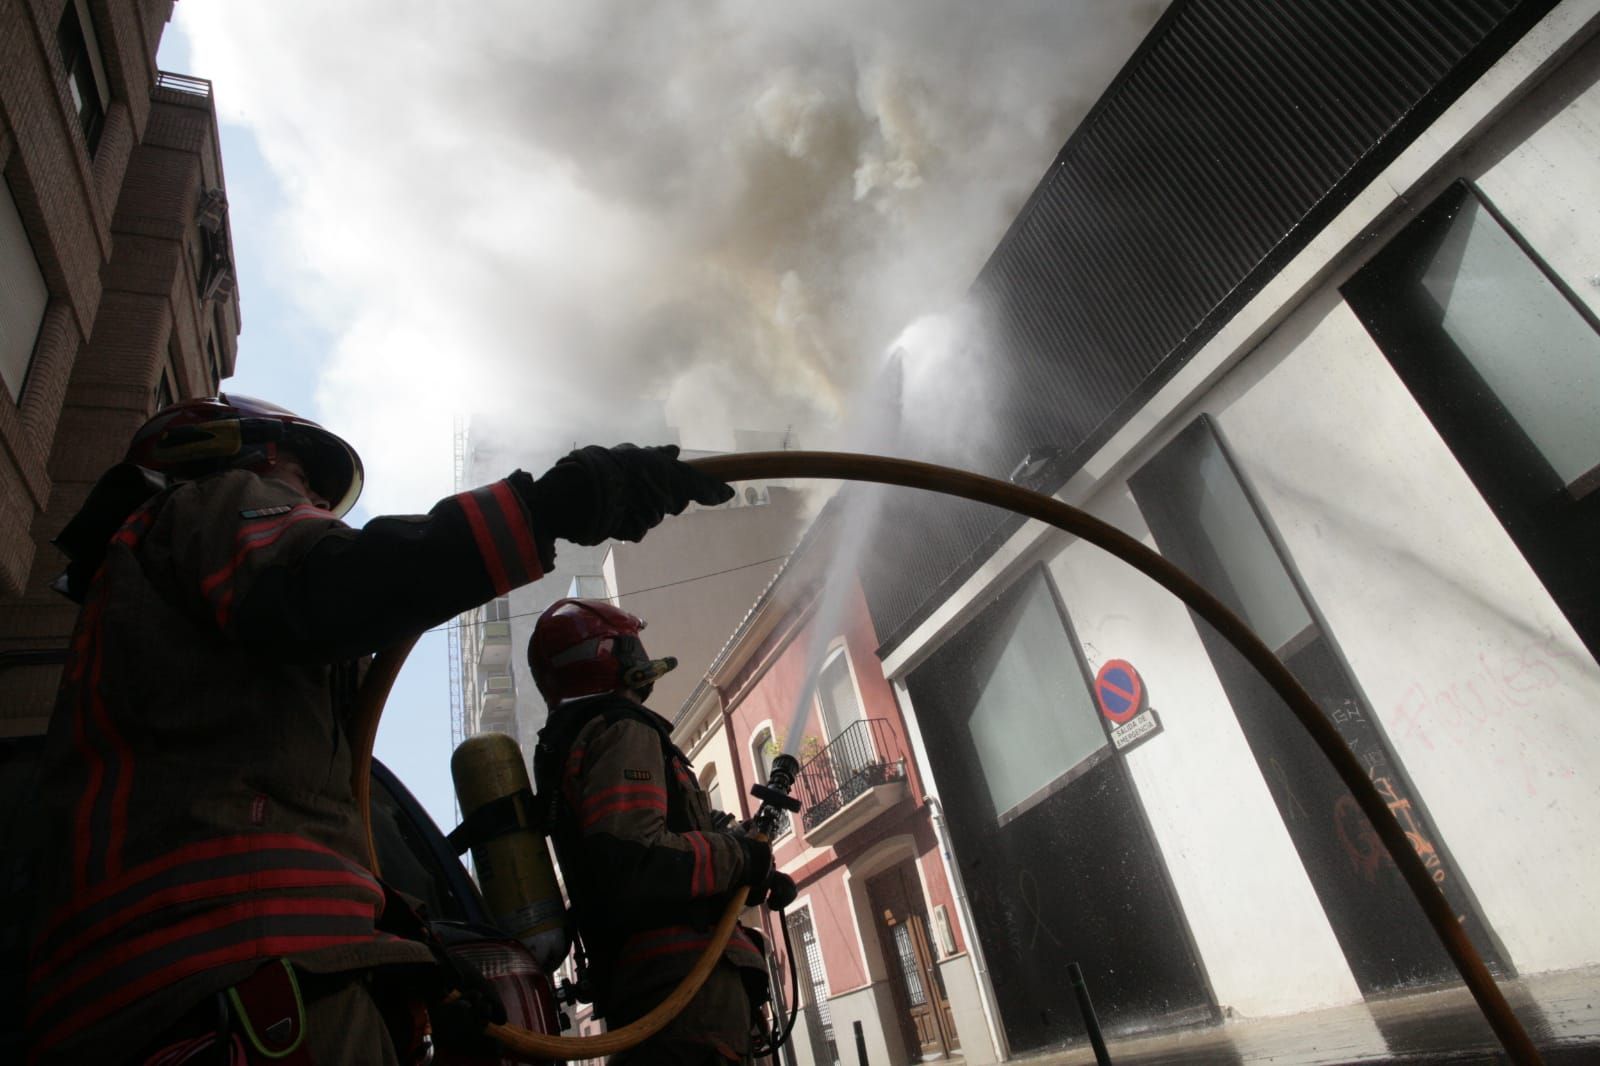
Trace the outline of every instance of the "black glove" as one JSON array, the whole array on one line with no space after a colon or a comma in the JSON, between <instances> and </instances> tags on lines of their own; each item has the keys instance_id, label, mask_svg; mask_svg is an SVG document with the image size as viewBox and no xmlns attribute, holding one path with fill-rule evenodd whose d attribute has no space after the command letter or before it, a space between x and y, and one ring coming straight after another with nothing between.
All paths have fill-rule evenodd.
<instances>
[{"instance_id":1,"label":"black glove","mask_svg":"<svg viewBox=\"0 0 1600 1066\"><path fill-rule=\"evenodd\" d=\"M504 1049L484 1028L489 1023L505 1024L507 1017L506 1009L492 981L484 977L474 964L451 953L441 945L432 945L439 963L431 972L423 990L429 1002L427 1009L434 1037L440 1047L464 1054L497 1057Z\"/></svg>"},{"instance_id":2,"label":"black glove","mask_svg":"<svg viewBox=\"0 0 1600 1066\"><path fill-rule=\"evenodd\" d=\"M751 906L759 905L766 894L769 881L775 871L770 843L757 837L737 835L733 837L739 842L744 852L745 864L745 876L742 883L751 887L747 897L747 904Z\"/></svg>"},{"instance_id":3,"label":"black glove","mask_svg":"<svg viewBox=\"0 0 1600 1066\"><path fill-rule=\"evenodd\" d=\"M797 886L790 876L781 872L774 872L768 880L765 904L771 910L782 911L788 908L797 898Z\"/></svg>"},{"instance_id":4,"label":"black glove","mask_svg":"<svg viewBox=\"0 0 1600 1066\"><path fill-rule=\"evenodd\" d=\"M680 514L691 501L709 505L724 503L735 495L731 487L677 459L678 448L672 445L641 448L628 443L611 448L588 446L570 453L533 485L535 499L530 501L536 525L544 525L553 536L586 545L597 545L611 538L637 542L667 514Z\"/></svg>"}]
</instances>

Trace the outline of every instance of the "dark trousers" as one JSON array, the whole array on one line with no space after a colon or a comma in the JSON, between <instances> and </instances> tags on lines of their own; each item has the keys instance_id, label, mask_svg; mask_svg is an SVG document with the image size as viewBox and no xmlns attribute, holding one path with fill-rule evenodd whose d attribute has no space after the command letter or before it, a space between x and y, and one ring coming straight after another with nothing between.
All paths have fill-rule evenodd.
<instances>
[{"instance_id":1,"label":"dark trousers","mask_svg":"<svg viewBox=\"0 0 1600 1066\"><path fill-rule=\"evenodd\" d=\"M724 960L715 968L695 997L663 1030L636 1047L611 1057L609 1066L726 1066L730 1063L745 1063L751 1059L752 1003L739 969ZM619 1029L647 1013L676 986L669 986L632 997L626 989L613 990L615 1003L607 1006L608 1029Z\"/></svg>"}]
</instances>

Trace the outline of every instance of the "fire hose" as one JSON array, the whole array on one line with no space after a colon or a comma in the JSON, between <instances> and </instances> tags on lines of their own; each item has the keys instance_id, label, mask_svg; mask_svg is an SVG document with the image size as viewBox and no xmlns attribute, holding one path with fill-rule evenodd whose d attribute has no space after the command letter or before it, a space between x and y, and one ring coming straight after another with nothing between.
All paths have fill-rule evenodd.
<instances>
[{"instance_id":1,"label":"fire hose","mask_svg":"<svg viewBox=\"0 0 1600 1066\"><path fill-rule=\"evenodd\" d=\"M909 460L847 453L786 451L698 458L691 464L724 481L793 478L860 481L933 491L995 506L1039 521L1091 543L1136 568L1176 596L1233 645L1288 706L1359 804L1511 1061L1523 1066L1541 1063L1542 1058L1387 803L1327 716L1284 664L1235 613L1184 572L1144 544L1107 523L1057 499L1005 481L965 471ZM534 1059L592 1058L628 1049L660 1030L696 993L717 962L744 906L742 891L731 899L702 958L674 992L651 1012L626 1027L594 1037L549 1036L492 1024L487 1031L511 1052ZM372 747L384 701L415 638L379 653L362 688L353 725L356 797L366 819L371 850L368 780Z\"/></svg>"}]
</instances>

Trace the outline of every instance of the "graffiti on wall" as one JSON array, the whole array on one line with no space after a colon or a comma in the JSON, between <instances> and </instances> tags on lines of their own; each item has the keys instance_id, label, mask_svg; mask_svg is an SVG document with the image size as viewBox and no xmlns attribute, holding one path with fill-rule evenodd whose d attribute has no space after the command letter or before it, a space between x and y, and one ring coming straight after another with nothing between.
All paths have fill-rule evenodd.
<instances>
[{"instance_id":1,"label":"graffiti on wall","mask_svg":"<svg viewBox=\"0 0 1600 1066\"><path fill-rule=\"evenodd\" d=\"M1412 682L1393 705L1385 718L1399 743L1414 743L1431 752L1445 745L1468 750L1481 748L1487 735L1496 735L1494 762L1530 796L1537 795L1542 777L1573 777L1577 770L1563 758L1558 738L1532 735L1525 726L1528 715L1537 713L1553 694L1570 686L1568 676L1578 668L1573 655L1548 632L1540 639L1500 652L1480 651L1471 670L1445 683Z\"/></svg>"},{"instance_id":2,"label":"graffiti on wall","mask_svg":"<svg viewBox=\"0 0 1600 1066\"><path fill-rule=\"evenodd\" d=\"M1370 884L1375 883L1379 866L1386 864L1393 867L1393 861L1377 834L1352 795L1345 793L1334 803L1333 816L1335 831L1356 873ZM1413 810L1410 800L1402 796L1390 778L1377 776L1372 781L1437 885L1444 884L1447 879L1441 856Z\"/></svg>"}]
</instances>

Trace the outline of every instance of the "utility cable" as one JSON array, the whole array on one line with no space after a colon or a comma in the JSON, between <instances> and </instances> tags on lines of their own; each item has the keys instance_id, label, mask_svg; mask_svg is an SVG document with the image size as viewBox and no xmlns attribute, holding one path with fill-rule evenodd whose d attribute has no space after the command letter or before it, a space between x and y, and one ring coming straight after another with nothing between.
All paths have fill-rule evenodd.
<instances>
[{"instance_id":1,"label":"utility cable","mask_svg":"<svg viewBox=\"0 0 1600 1066\"><path fill-rule=\"evenodd\" d=\"M789 559L789 553L780 555L692 577L677 580L654 586L622 592L616 595L617 599L679 586ZM507 615L503 618L487 619L482 621L505 621L519 618L532 617L543 612L539 611L519 612ZM417 636L422 636L447 631L452 623L447 623L421 632ZM483 624L483 622L475 622L467 624Z\"/></svg>"}]
</instances>

